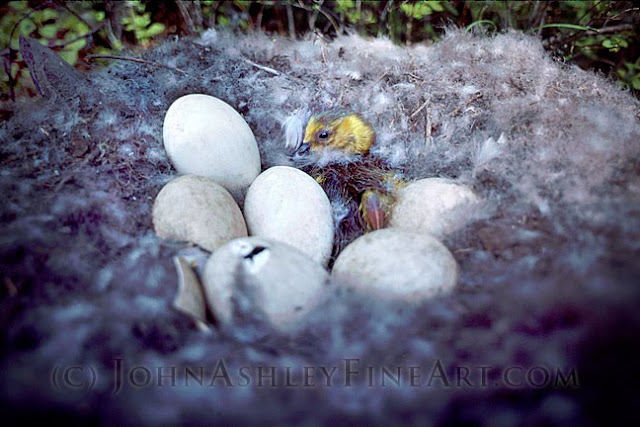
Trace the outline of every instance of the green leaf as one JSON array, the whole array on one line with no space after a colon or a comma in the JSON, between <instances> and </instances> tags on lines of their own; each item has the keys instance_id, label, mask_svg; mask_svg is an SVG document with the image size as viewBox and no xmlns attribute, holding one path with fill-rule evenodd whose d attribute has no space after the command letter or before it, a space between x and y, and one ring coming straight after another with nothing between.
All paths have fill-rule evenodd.
<instances>
[{"instance_id":1,"label":"green leaf","mask_svg":"<svg viewBox=\"0 0 640 427\"><path fill-rule=\"evenodd\" d=\"M20 35L27 36L31 35L37 28L33 21L29 19L24 19L26 20L21 21L18 27L18 32Z\"/></svg>"},{"instance_id":2,"label":"green leaf","mask_svg":"<svg viewBox=\"0 0 640 427\"><path fill-rule=\"evenodd\" d=\"M434 11L439 12L443 12L444 10L444 8L442 4L444 2L440 1L427 1L428 6Z\"/></svg>"},{"instance_id":3,"label":"green leaf","mask_svg":"<svg viewBox=\"0 0 640 427\"><path fill-rule=\"evenodd\" d=\"M362 18L365 25L368 24L373 24L377 22L377 19L375 14L370 10L367 9L362 12Z\"/></svg>"},{"instance_id":4,"label":"green leaf","mask_svg":"<svg viewBox=\"0 0 640 427\"><path fill-rule=\"evenodd\" d=\"M575 43L576 46L581 47L594 46L592 45L598 44L598 40L596 37L590 36L585 36L587 37L582 37L578 39Z\"/></svg>"},{"instance_id":5,"label":"green leaf","mask_svg":"<svg viewBox=\"0 0 640 427\"><path fill-rule=\"evenodd\" d=\"M351 9L355 7L355 5L354 0L337 0L336 3L336 12L341 13L345 13L349 11Z\"/></svg>"},{"instance_id":6,"label":"green leaf","mask_svg":"<svg viewBox=\"0 0 640 427\"><path fill-rule=\"evenodd\" d=\"M56 35L58 31L58 26L55 24L47 24L49 25L42 26L38 31L39 34L43 37L47 39L53 39Z\"/></svg>"},{"instance_id":7,"label":"green leaf","mask_svg":"<svg viewBox=\"0 0 640 427\"><path fill-rule=\"evenodd\" d=\"M138 28L143 28L150 24L150 18L148 14L143 14L145 15L139 15L134 17L134 19L133 24Z\"/></svg>"},{"instance_id":8,"label":"green leaf","mask_svg":"<svg viewBox=\"0 0 640 427\"><path fill-rule=\"evenodd\" d=\"M401 4L400 8L403 13L409 17L419 20L425 16L430 15L433 11L428 3L439 3L437 2L419 2L417 3L405 3Z\"/></svg>"},{"instance_id":9,"label":"green leaf","mask_svg":"<svg viewBox=\"0 0 640 427\"><path fill-rule=\"evenodd\" d=\"M424 16L432 14L432 10L428 4L424 3L417 3L414 9L414 18L418 19L419 20L423 18Z\"/></svg>"},{"instance_id":10,"label":"green leaf","mask_svg":"<svg viewBox=\"0 0 640 427\"><path fill-rule=\"evenodd\" d=\"M457 16L459 15L457 10L454 6L453 7L449 1L444 1L440 3L446 10L447 13L453 16Z\"/></svg>"},{"instance_id":11,"label":"green leaf","mask_svg":"<svg viewBox=\"0 0 640 427\"><path fill-rule=\"evenodd\" d=\"M10 2L9 3L10 7L15 10L21 12L26 11L29 7L26 1L12 1Z\"/></svg>"},{"instance_id":12,"label":"green leaf","mask_svg":"<svg viewBox=\"0 0 640 427\"><path fill-rule=\"evenodd\" d=\"M75 65L77 61L78 57L78 51L64 50L59 52L59 56L64 60L71 65Z\"/></svg>"},{"instance_id":13,"label":"green leaf","mask_svg":"<svg viewBox=\"0 0 640 427\"><path fill-rule=\"evenodd\" d=\"M53 9L46 8L41 11L37 14L38 16L38 20L40 20L40 22L44 22L50 20L56 19L59 15L57 11Z\"/></svg>"},{"instance_id":14,"label":"green leaf","mask_svg":"<svg viewBox=\"0 0 640 427\"><path fill-rule=\"evenodd\" d=\"M162 33L165 29L165 25L161 23L153 23L146 29L142 32L141 31L140 38L143 39L147 39L152 38Z\"/></svg>"},{"instance_id":15,"label":"green leaf","mask_svg":"<svg viewBox=\"0 0 640 427\"><path fill-rule=\"evenodd\" d=\"M400 8L403 13L408 16L412 16L413 12L413 4L405 3L404 3L400 5Z\"/></svg>"},{"instance_id":16,"label":"green leaf","mask_svg":"<svg viewBox=\"0 0 640 427\"><path fill-rule=\"evenodd\" d=\"M627 42L624 38L618 36L614 36L613 35L612 40L617 46L622 47L628 47L628 43Z\"/></svg>"}]
</instances>

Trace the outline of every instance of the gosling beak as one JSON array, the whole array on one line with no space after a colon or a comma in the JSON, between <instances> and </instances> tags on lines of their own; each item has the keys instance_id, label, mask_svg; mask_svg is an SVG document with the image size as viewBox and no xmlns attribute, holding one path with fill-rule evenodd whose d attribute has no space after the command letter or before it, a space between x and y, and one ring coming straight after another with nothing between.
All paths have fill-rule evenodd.
<instances>
[{"instance_id":1,"label":"gosling beak","mask_svg":"<svg viewBox=\"0 0 640 427\"><path fill-rule=\"evenodd\" d=\"M297 154L301 155L305 155L309 154L310 148L310 144L307 142L303 142L300 146L297 151Z\"/></svg>"}]
</instances>

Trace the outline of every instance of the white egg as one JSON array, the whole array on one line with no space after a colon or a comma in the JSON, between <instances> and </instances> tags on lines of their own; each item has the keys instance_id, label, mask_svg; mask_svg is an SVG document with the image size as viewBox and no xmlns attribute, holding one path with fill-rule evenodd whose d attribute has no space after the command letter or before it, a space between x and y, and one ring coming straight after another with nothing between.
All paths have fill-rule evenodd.
<instances>
[{"instance_id":1,"label":"white egg","mask_svg":"<svg viewBox=\"0 0 640 427\"><path fill-rule=\"evenodd\" d=\"M164 186L155 199L152 214L154 228L158 236L165 239L182 240L192 242L209 251L213 251L226 242L235 238L247 236L247 229L240 209L231 195L227 190L215 182L207 178L194 175L185 175L174 179Z\"/></svg>"},{"instance_id":2,"label":"white egg","mask_svg":"<svg viewBox=\"0 0 640 427\"><path fill-rule=\"evenodd\" d=\"M244 205L244 212L249 234L279 241L286 243L300 250L322 265L326 265L331 254L334 229L331 205L325 192L313 178L298 169L285 166L277 166L268 169L258 176L247 192Z\"/></svg>"},{"instance_id":3,"label":"white egg","mask_svg":"<svg viewBox=\"0 0 640 427\"><path fill-rule=\"evenodd\" d=\"M261 168L259 152L255 138L249 126L239 113L228 104L212 96L200 94L190 94L177 99L169 108L165 116L163 128L163 140L165 149L172 164L180 174L194 174L210 178L229 190L236 200L241 201L245 191L259 173Z\"/></svg>"},{"instance_id":4,"label":"white egg","mask_svg":"<svg viewBox=\"0 0 640 427\"><path fill-rule=\"evenodd\" d=\"M284 243L257 237L234 239L220 248L210 257L204 269L203 282L207 302L212 313L221 324L228 325L233 323L233 316L236 308L241 304L243 309L260 310L273 326L283 331L293 331L302 325L304 316L327 297L329 275L323 267L298 250Z\"/></svg>"},{"instance_id":5,"label":"white egg","mask_svg":"<svg viewBox=\"0 0 640 427\"><path fill-rule=\"evenodd\" d=\"M417 301L448 292L455 287L458 277L458 266L451 253L440 241L428 234L418 234L395 228L387 228L368 233L360 237L344 248L335 261L332 272L337 282L343 282L351 287L369 295L374 295L383 298Z\"/></svg>"},{"instance_id":6,"label":"white egg","mask_svg":"<svg viewBox=\"0 0 640 427\"><path fill-rule=\"evenodd\" d=\"M441 238L453 232L462 227L478 213L479 198L467 187L455 183L449 180L438 178L428 178L412 182L398 192L398 197L393 209L390 222L390 226L419 232L428 233Z\"/></svg>"}]
</instances>

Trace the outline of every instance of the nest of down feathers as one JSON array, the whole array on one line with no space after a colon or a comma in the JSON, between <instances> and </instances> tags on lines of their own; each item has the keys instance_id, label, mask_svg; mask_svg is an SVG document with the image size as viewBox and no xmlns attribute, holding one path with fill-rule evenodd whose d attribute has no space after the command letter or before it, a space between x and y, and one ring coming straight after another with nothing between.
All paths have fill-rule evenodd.
<instances>
[{"instance_id":1,"label":"nest of down feathers","mask_svg":"<svg viewBox=\"0 0 640 427\"><path fill-rule=\"evenodd\" d=\"M0 128L2 169L0 184L5 200L1 207L0 260L5 288L3 295L2 401L20 419L125 420L145 424L218 421L327 422L344 413L354 420L392 422L412 420L481 422L489 417L507 420L528 418L533 423L574 423L635 415L628 378L637 376L638 296L640 224L639 102L599 76L550 60L537 40L514 32L487 38L453 31L433 46L398 47L386 41L346 36L329 43L313 37L297 41L260 34L242 35L208 32L198 40L173 40L143 54L148 63L116 62L83 76L40 74L45 99L20 101ZM360 112L372 125L378 135L371 154L404 171L408 179L436 176L452 178L473 187L488 205L485 215L445 240L463 271L455 293L408 309L338 294L295 336L249 332L264 327L249 320L228 334L198 332L183 315L168 309L177 287L171 258L182 246L159 241L151 230L151 205L161 186L176 176L162 148L162 120L170 102L187 93L207 93L228 102L246 118L259 144L264 168L290 163L281 126L290 115L339 107ZM223 359L230 374L242 366L342 366L345 359L357 359L363 366L432 366L437 359L448 373L461 366L528 367L543 365L577 370L581 386L568 389L548 387L413 387L405 381L397 387L367 387L365 379L353 386L313 387L303 394L295 387L152 387L113 391L113 365L117 358L136 366L204 366L213 370ZM62 392L48 384L55 366L91 366L99 379L93 389Z\"/></svg>"}]
</instances>

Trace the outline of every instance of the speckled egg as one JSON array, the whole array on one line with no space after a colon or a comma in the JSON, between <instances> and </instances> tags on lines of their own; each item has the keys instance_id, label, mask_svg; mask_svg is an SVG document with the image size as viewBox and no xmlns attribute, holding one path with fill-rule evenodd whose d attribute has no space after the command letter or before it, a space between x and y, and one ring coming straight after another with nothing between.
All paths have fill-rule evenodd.
<instances>
[{"instance_id":1,"label":"speckled egg","mask_svg":"<svg viewBox=\"0 0 640 427\"><path fill-rule=\"evenodd\" d=\"M368 233L358 238L342 250L335 262L332 273L337 282L342 282L361 292L383 298L417 301L449 292L455 287L458 277L458 266L450 251L437 239L427 234L418 234L395 228L387 228Z\"/></svg>"},{"instance_id":2,"label":"speckled egg","mask_svg":"<svg viewBox=\"0 0 640 427\"><path fill-rule=\"evenodd\" d=\"M192 242L209 251L213 251L223 244L234 238L247 236L247 229L240 209L230 193L220 185L207 178L194 175L185 175L174 179L164 186L157 196L153 207L152 216L154 228L158 236L165 239L179 240Z\"/></svg>"},{"instance_id":3,"label":"speckled egg","mask_svg":"<svg viewBox=\"0 0 640 427\"><path fill-rule=\"evenodd\" d=\"M255 138L249 126L240 114L228 104L212 96L200 94L190 94L177 99L169 108L165 116L163 128L163 140L166 151L171 162L180 174L194 174L207 177L217 182L228 190L236 200L241 201L244 193L251 183L260 172L261 165L259 152Z\"/></svg>"},{"instance_id":4,"label":"speckled egg","mask_svg":"<svg viewBox=\"0 0 640 427\"><path fill-rule=\"evenodd\" d=\"M419 232L428 233L440 238L461 228L478 213L479 198L467 187L442 178L428 178L412 182L400 190L391 215L390 226Z\"/></svg>"},{"instance_id":5,"label":"speckled egg","mask_svg":"<svg viewBox=\"0 0 640 427\"><path fill-rule=\"evenodd\" d=\"M244 212L249 234L279 241L286 243L300 250L322 265L326 265L331 254L334 228L331 205L325 192L315 180L305 173L295 168L284 166L277 166L268 169L258 176L247 192L244 207Z\"/></svg>"},{"instance_id":6,"label":"speckled egg","mask_svg":"<svg viewBox=\"0 0 640 427\"><path fill-rule=\"evenodd\" d=\"M259 310L271 325L282 331L292 331L301 326L305 315L325 299L327 295L329 275L323 267L298 250L284 243L257 237L234 239L220 248L210 257L204 269L203 282L207 302L211 311L219 322L224 325L233 324L235 308L241 305L244 309Z\"/></svg>"}]
</instances>

